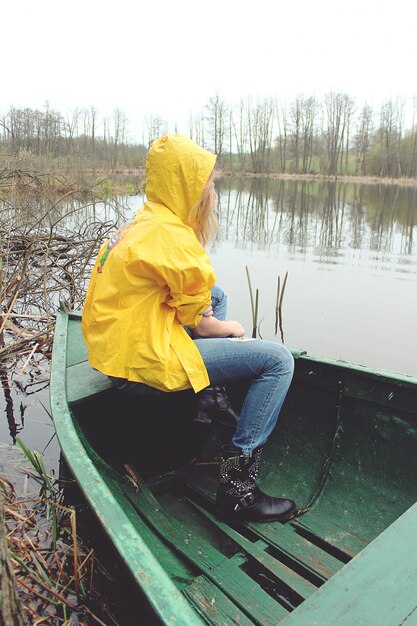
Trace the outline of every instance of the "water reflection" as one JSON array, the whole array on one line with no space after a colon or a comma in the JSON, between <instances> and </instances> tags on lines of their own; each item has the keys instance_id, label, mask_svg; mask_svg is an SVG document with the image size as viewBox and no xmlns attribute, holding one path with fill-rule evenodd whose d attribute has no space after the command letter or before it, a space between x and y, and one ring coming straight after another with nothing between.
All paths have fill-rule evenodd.
<instances>
[{"instance_id":1,"label":"water reflection","mask_svg":"<svg viewBox=\"0 0 417 626\"><path fill-rule=\"evenodd\" d=\"M12 442L15 443L18 432L22 429L24 424L23 419L24 410L22 406L20 411L21 421L20 425L16 419L14 407L14 403L9 383L9 379L7 371L5 368L0 368L0 377L5 403L5 413L8 424L9 432Z\"/></svg>"},{"instance_id":2,"label":"water reflection","mask_svg":"<svg viewBox=\"0 0 417 626\"><path fill-rule=\"evenodd\" d=\"M254 178L234 180L225 178L219 181L219 214L221 227L220 242L231 241L241 249L254 248L273 252L285 245L290 255L302 255L311 250L319 263L337 263L339 258L345 256L347 250L368 250L374 252L374 259L383 261L386 255L398 255L397 262L408 268L414 251L416 221L417 189L410 187L371 185L331 182L292 181Z\"/></svg>"},{"instance_id":3,"label":"water reflection","mask_svg":"<svg viewBox=\"0 0 417 626\"><path fill-rule=\"evenodd\" d=\"M143 199L143 196L121 196L105 200L87 199L82 198L61 200L54 197L21 195L11 201L0 201L0 219L2 230L8 222L12 228L19 230L19 234L36 235L40 233L46 233L51 229L63 228L67 231L73 228L79 231L84 224L90 231L94 224L101 226L106 223L113 223L116 217L121 224L131 218L132 206L138 207Z\"/></svg>"},{"instance_id":4,"label":"water reflection","mask_svg":"<svg viewBox=\"0 0 417 626\"><path fill-rule=\"evenodd\" d=\"M237 248L263 250L273 253L285 246L290 256L304 255L311 250L319 263L335 263L349 250L365 250L374 252L374 260L383 260L384 255L398 255L397 262L406 268L413 264L417 221L417 188L388 185L318 181L253 178L225 178L218 180L220 233L217 247L224 242L232 242ZM61 227L67 233L74 229L81 238L92 238L95 229L105 231L103 224L122 224L130 220L143 202L143 196L121 196L107 201L87 200L72 200L59 203L47 198L22 198L17 206L0 205L2 221L7 220L27 235Z\"/></svg>"}]
</instances>

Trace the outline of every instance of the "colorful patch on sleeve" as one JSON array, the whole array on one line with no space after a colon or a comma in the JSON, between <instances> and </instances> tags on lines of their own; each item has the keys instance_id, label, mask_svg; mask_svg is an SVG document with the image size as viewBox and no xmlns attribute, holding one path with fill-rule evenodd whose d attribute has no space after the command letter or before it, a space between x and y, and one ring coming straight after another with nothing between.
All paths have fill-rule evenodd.
<instances>
[{"instance_id":1,"label":"colorful patch on sleeve","mask_svg":"<svg viewBox=\"0 0 417 626\"><path fill-rule=\"evenodd\" d=\"M100 260L100 262L97 268L98 273L102 273L103 266L106 261L111 250L119 243L121 235L121 231L119 230L110 238L106 247Z\"/></svg>"}]
</instances>

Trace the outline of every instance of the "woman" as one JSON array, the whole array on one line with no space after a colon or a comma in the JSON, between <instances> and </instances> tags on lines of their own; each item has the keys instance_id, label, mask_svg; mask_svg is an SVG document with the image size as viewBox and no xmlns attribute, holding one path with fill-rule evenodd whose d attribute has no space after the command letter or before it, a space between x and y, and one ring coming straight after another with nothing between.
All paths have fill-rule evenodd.
<instances>
[{"instance_id":1,"label":"woman","mask_svg":"<svg viewBox=\"0 0 417 626\"><path fill-rule=\"evenodd\" d=\"M231 443L222 449L216 504L217 515L226 521L249 520L286 520L297 512L293 500L272 497L263 493L256 484L262 448L274 427L293 375L293 358L282 344L260 340L244 340L244 328L239 322L224 319L225 302L216 307L223 294L214 288L215 274L203 246L217 234L217 222L214 211L216 200L213 177L216 157L189 139L178 135L165 135L151 145L146 162L146 202L131 225L126 227L103 246L99 253L89 286L83 314L83 333L92 366L107 375L120 390L136 394L180 391L192 388L195 393L243 379L251 381Z\"/></svg>"}]
</instances>

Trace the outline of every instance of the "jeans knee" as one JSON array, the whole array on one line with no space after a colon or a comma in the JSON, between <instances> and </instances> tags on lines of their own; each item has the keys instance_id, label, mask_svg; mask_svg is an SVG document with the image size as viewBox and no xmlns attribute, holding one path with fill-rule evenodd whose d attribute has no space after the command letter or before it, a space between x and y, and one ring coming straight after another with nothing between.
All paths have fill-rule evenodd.
<instances>
[{"instance_id":1,"label":"jeans knee","mask_svg":"<svg viewBox=\"0 0 417 626\"><path fill-rule=\"evenodd\" d=\"M295 365L294 358L292 354L288 348L282 344L281 348L283 352L283 362L284 360L289 372L290 370L292 375L293 374Z\"/></svg>"},{"instance_id":2,"label":"jeans knee","mask_svg":"<svg viewBox=\"0 0 417 626\"><path fill-rule=\"evenodd\" d=\"M286 374L292 377L294 370L294 359L291 353L285 345L274 342L268 342L268 366L281 375Z\"/></svg>"}]
</instances>

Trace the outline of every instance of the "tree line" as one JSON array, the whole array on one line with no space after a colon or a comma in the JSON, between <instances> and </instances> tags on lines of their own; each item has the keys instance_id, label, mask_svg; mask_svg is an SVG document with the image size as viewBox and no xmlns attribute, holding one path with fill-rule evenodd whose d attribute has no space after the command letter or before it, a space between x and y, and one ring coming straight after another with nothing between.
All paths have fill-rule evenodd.
<instances>
[{"instance_id":1,"label":"tree line","mask_svg":"<svg viewBox=\"0 0 417 626\"><path fill-rule=\"evenodd\" d=\"M353 98L342 92L329 92L320 100L312 96L299 96L288 104L272 98L256 99L248 96L232 107L218 92L209 98L200 112L189 116L188 127L184 133L217 154L223 167L234 172L306 174L373 176L394 178L417 177L417 97L412 100L410 119L406 122L406 101L399 98L386 100L377 111L367 104L358 106ZM80 167L101 166L110 168L142 166L148 149L153 140L165 132L178 132L177 123L170 129L170 124L159 115L150 115L142 121L142 138L129 136L127 116L118 108L111 117L100 117L95 107L74 110L71 114L63 115L46 104L43 110L11 108L7 113L0 115L0 154L16 154L25 150L32 155L58 159L65 158Z\"/></svg>"}]
</instances>

